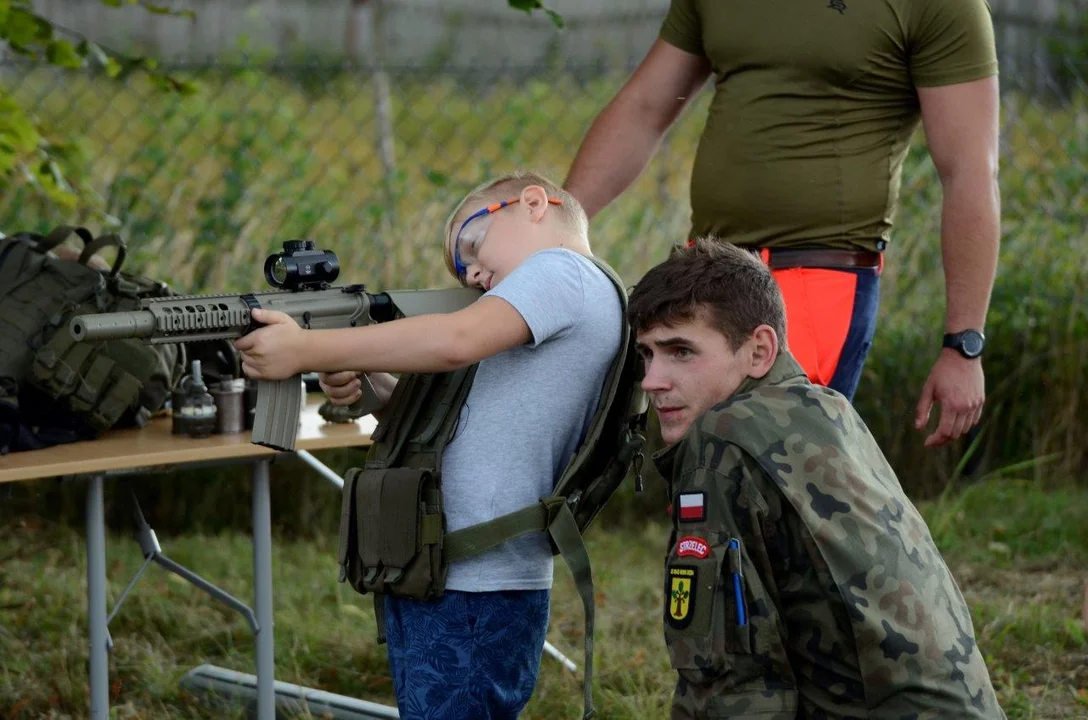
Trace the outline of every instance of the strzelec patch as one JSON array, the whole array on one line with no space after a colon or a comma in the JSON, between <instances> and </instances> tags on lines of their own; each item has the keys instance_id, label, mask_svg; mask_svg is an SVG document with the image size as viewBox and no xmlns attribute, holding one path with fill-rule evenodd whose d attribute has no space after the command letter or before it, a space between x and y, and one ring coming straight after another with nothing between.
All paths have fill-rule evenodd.
<instances>
[{"instance_id":1,"label":"strzelec patch","mask_svg":"<svg viewBox=\"0 0 1088 720\"><path fill-rule=\"evenodd\" d=\"M678 557L692 557L700 559L705 559L709 553L709 546L707 542L704 538L689 535L681 538L677 541L676 553Z\"/></svg>"}]
</instances>

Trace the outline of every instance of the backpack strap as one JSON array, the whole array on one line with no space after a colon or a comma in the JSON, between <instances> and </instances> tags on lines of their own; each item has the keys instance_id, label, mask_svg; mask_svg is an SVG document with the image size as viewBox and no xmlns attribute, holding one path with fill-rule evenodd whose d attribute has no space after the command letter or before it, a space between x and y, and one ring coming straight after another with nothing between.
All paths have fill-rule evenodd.
<instances>
[{"instance_id":1,"label":"backpack strap","mask_svg":"<svg viewBox=\"0 0 1088 720\"><path fill-rule=\"evenodd\" d=\"M29 233L17 234L11 238L26 239L32 242L32 249L43 255L54 249L65 242L72 233L76 234L83 243L83 248L78 258L79 264L85 265L94 254L105 247L113 247L117 248L117 254L109 273L110 278L117 277L124 263L127 250L124 240L118 234L110 233L94 238L89 230L83 227L61 225L56 227L46 236Z\"/></svg>"},{"instance_id":2,"label":"backpack strap","mask_svg":"<svg viewBox=\"0 0 1088 720\"><path fill-rule=\"evenodd\" d=\"M52 250L66 241L69 236L74 232L83 242L85 246L93 240L91 233L86 228L61 225L54 228L48 235L43 237L32 235L31 236L35 241L34 249L39 253L44 254Z\"/></svg>"},{"instance_id":3,"label":"backpack strap","mask_svg":"<svg viewBox=\"0 0 1088 720\"><path fill-rule=\"evenodd\" d=\"M119 235L110 233L85 242L84 248L78 259L79 263L85 265L94 254L105 247L115 247L117 251L115 259L109 273L109 278L116 278L122 267L127 253L126 245Z\"/></svg>"}]
</instances>

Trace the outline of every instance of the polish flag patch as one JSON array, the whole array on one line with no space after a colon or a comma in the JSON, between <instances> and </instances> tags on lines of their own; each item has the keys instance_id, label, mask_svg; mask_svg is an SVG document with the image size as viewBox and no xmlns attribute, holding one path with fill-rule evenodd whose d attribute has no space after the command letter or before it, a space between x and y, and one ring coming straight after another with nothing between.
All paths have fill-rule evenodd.
<instances>
[{"instance_id":1,"label":"polish flag patch","mask_svg":"<svg viewBox=\"0 0 1088 720\"><path fill-rule=\"evenodd\" d=\"M683 522L696 522L705 520L706 516L705 499L705 492L695 492L693 493L680 493L677 501L678 511L678 519Z\"/></svg>"},{"instance_id":2,"label":"polish flag patch","mask_svg":"<svg viewBox=\"0 0 1088 720\"><path fill-rule=\"evenodd\" d=\"M705 559L709 552L709 547L706 541L702 538L694 536L687 536L680 538L677 544L677 557L693 557L701 559Z\"/></svg>"}]
</instances>

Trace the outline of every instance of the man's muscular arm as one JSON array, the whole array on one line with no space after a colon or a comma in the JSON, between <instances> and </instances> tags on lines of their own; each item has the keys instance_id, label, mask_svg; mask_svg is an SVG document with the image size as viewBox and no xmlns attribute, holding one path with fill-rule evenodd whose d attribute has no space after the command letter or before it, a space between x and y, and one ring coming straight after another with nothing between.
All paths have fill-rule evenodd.
<instances>
[{"instance_id":1,"label":"man's muscular arm","mask_svg":"<svg viewBox=\"0 0 1088 720\"><path fill-rule=\"evenodd\" d=\"M645 58L627 82L594 121L572 163L564 188L577 198L591 218L631 185L645 167L667 130L698 92L710 73L709 61L704 57L683 51L658 38Z\"/></svg>"},{"instance_id":2,"label":"man's muscular arm","mask_svg":"<svg viewBox=\"0 0 1088 720\"><path fill-rule=\"evenodd\" d=\"M941 179L943 191L941 243L946 286L946 332L957 332L969 328L983 330L997 266L1000 228L1000 204L998 180L998 143L999 101L997 76L952 85L917 89L929 152ZM941 445L958 438L979 421L985 397L984 373L980 359L967 360L952 349L943 349L925 384L916 411L916 429L924 430L934 403L942 405L938 428L925 439L925 446Z\"/></svg>"}]
</instances>

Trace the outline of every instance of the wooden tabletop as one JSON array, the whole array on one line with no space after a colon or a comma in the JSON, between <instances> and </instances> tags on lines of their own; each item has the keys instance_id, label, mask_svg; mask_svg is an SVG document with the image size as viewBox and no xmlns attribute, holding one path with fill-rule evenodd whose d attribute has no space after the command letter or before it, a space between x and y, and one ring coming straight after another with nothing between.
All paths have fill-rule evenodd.
<instances>
[{"instance_id":1,"label":"wooden tabletop","mask_svg":"<svg viewBox=\"0 0 1088 720\"><path fill-rule=\"evenodd\" d=\"M94 440L53 446L39 450L10 453L0 457L0 483L70 475L217 460L277 455L277 450L250 443L250 431L234 434L216 434L200 439L171 434L172 422L169 414L161 414L143 428L108 431ZM316 412L324 398L324 394L311 394L300 418L300 430L295 448L306 450L364 446L370 445L370 436L377 425L373 416L367 416L350 423L328 423Z\"/></svg>"}]
</instances>

